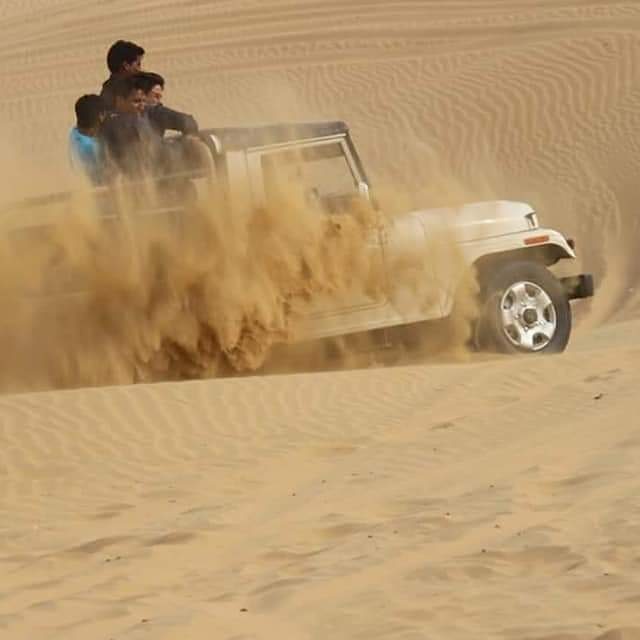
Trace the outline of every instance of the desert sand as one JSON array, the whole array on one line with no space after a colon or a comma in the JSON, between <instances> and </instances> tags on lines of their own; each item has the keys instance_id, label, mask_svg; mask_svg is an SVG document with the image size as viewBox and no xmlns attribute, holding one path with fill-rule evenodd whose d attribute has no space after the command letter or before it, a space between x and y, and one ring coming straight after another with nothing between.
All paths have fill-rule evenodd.
<instances>
[{"instance_id":1,"label":"desert sand","mask_svg":"<svg viewBox=\"0 0 640 640\"><path fill-rule=\"evenodd\" d=\"M61 187L67 179L66 140L76 96L98 89L106 74L104 52L117 37L137 40L148 50L144 66L167 76L167 103L195 114L203 126L340 118L349 122L374 182L423 206L489 197L532 201L542 221L576 239L581 267L597 277L596 299L575 305L578 327L565 355L546 358L469 357L399 366L61 390L0 395L0 637L10 639L356 639L493 638L521 640L635 640L640 638L640 510L638 503L640 336L637 199L640 174L640 5L636 2L362 0L358 1L227 0L216 2L87 3L74 0L1 1L0 95L2 201Z\"/></svg>"}]
</instances>

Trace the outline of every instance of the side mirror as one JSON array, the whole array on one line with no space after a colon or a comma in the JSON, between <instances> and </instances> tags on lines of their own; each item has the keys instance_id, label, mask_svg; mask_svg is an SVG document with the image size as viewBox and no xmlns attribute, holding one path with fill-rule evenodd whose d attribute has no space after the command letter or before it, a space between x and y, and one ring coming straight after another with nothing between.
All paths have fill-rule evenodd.
<instances>
[{"instance_id":1,"label":"side mirror","mask_svg":"<svg viewBox=\"0 0 640 640\"><path fill-rule=\"evenodd\" d=\"M379 210L379 205L375 197L371 197L369 185L365 182L358 182L358 192L360 197L366 199L367 202L372 206L374 210Z\"/></svg>"},{"instance_id":2,"label":"side mirror","mask_svg":"<svg viewBox=\"0 0 640 640\"><path fill-rule=\"evenodd\" d=\"M360 196L367 199L368 200L370 200L369 185L365 182L359 182L358 185L358 192Z\"/></svg>"}]
</instances>

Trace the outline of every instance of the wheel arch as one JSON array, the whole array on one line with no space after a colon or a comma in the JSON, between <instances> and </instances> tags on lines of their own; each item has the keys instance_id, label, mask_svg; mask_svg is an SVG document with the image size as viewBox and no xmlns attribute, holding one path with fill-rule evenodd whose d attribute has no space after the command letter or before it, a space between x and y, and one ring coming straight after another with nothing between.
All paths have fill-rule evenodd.
<instances>
[{"instance_id":1,"label":"wheel arch","mask_svg":"<svg viewBox=\"0 0 640 640\"><path fill-rule=\"evenodd\" d=\"M497 269L508 263L513 262L529 261L538 263L548 267L553 265L563 259L570 259L575 257L562 246L555 244L545 244L540 246L530 247L522 247L493 252L479 256L472 264L481 289L485 286L490 275Z\"/></svg>"}]
</instances>

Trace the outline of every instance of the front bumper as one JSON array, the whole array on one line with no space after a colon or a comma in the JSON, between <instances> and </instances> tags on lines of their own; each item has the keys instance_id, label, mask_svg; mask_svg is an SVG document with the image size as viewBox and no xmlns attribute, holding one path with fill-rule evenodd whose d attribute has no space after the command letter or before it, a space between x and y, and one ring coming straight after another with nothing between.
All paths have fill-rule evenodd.
<instances>
[{"instance_id":1,"label":"front bumper","mask_svg":"<svg viewBox=\"0 0 640 640\"><path fill-rule=\"evenodd\" d=\"M569 300L588 298L594 296L594 282L592 274L581 274L576 276L561 278L560 281L564 288Z\"/></svg>"}]
</instances>

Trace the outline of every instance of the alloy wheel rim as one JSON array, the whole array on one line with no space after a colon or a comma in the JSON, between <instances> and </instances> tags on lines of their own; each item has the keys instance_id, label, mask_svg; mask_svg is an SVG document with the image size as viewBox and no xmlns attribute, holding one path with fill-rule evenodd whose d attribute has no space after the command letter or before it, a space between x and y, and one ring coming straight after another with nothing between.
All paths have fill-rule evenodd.
<instances>
[{"instance_id":1,"label":"alloy wheel rim","mask_svg":"<svg viewBox=\"0 0 640 640\"><path fill-rule=\"evenodd\" d=\"M552 340L557 330L557 315L555 307L550 297L544 289L537 284L527 281L520 281L509 286L505 291L500 302L500 313L503 331L509 342L521 350L534 352L543 350Z\"/></svg>"}]
</instances>

